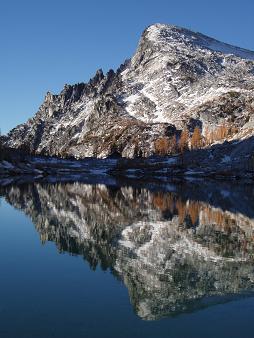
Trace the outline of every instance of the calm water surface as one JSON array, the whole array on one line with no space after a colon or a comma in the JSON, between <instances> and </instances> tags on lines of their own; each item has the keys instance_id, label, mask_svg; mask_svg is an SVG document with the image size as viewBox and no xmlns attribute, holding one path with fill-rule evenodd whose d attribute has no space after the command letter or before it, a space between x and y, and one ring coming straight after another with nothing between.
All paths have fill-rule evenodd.
<instances>
[{"instance_id":1,"label":"calm water surface","mask_svg":"<svg viewBox=\"0 0 254 338\"><path fill-rule=\"evenodd\" d=\"M102 184L94 185L76 183L35 184L1 187L0 224L0 264L1 268L0 291L0 337L6 338L55 337L128 337L215 338L254 337L254 186L207 183L172 185L148 184L107 186Z\"/></svg>"}]
</instances>

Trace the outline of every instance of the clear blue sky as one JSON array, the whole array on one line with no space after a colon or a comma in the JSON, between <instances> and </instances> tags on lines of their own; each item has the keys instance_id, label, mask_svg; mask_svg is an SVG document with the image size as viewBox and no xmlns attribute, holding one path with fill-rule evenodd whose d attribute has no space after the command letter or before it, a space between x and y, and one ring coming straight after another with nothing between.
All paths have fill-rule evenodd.
<instances>
[{"instance_id":1,"label":"clear blue sky","mask_svg":"<svg viewBox=\"0 0 254 338\"><path fill-rule=\"evenodd\" d=\"M190 28L223 41L249 49L254 50L254 0L243 0L239 1L229 0L167 0L82 0L0 0L0 41L1 45L0 60L0 127L3 134L20 123L24 122L36 112L47 91L58 93L66 83L72 83L87 81L99 67L106 71L110 68L116 69L124 60L132 55L135 50L140 36L145 27L153 23L168 23Z\"/></svg>"}]
</instances>

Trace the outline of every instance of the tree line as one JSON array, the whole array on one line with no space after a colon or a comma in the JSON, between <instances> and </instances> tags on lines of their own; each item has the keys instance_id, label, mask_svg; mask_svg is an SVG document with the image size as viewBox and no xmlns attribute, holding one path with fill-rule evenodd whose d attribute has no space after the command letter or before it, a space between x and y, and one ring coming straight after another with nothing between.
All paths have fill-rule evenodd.
<instances>
[{"instance_id":1,"label":"tree line","mask_svg":"<svg viewBox=\"0 0 254 338\"><path fill-rule=\"evenodd\" d=\"M185 151L190 150L199 149L208 146L217 141L220 141L234 135L239 130L235 127L230 125L223 124L211 130L210 131L207 127L204 131L204 135L203 136L201 130L197 125L191 135L187 127L181 131L180 137L177 137L176 134L170 137L160 137L156 139L154 143L155 153L159 155L164 156L170 154L184 153Z\"/></svg>"}]
</instances>

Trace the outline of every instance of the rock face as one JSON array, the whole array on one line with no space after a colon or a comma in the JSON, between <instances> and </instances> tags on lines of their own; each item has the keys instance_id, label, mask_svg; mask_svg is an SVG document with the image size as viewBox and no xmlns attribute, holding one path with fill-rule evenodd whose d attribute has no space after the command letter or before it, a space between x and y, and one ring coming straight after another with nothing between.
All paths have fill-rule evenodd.
<instances>
[{"instance_id":1,"label":"rock face","mask_svg":"<svg viewBox=\"0 0 254 338\"><path fill-rule=\"evenodd\" d=\"M198 33L174 26L161 24L156 24L147 28L142 35L136 52L131 60L127 60L115 73L112 69L105 76L100 69L89 82L72 85L66 85L59 95L47 94L35 117L10 131L5 142L7 146L26 150L34 154L56 155L61 157L70 156L81 158L94 156L100 158L112 155L128 157L145 156L151 155L155 152L154 141L162 136L169 137L174 134L178 135L185 126L192 132L195 126L199 126L203 132L207 129L211 130L225 123L233 124L237 129L236 139L253 135L254 119L254 52L249 51L223 43Z\"/></svg>"},{"instance_id":2,"label":"rock face","mask_svg":"<svg viewBox=\"0 0 254 338\"><path fill-rule=\"evenodd\" d=\"M170 192L160 190L122 186L89 185L81 183L65 184L32 184L0 188L0 192L10 204L26 213L32 220L40 236L42 242L49 241L55 242L60 252L64 251L83 256L94 270L98 264L104 269L108 269L125 283L128 289L131 302L137 314L144 319L151 320L187 311L191 311L220 302L224 302L244 292L250 292L254 290L253 251L254 247L253 238L254 234L253 187L249 185L246 186L219 184L169 186L175 192Z\"/></svg>"}]
</instances>

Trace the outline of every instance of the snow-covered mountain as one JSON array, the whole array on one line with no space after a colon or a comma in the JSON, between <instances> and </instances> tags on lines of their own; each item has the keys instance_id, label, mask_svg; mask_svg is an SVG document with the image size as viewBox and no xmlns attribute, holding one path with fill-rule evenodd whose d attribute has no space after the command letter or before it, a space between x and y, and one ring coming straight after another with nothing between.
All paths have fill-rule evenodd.
<instances>
[{"instance_id":1,"label":"snow-covered mountain","mask_svg":"<svg viewBox=\"0 0 254 338\"><path fill-rule=\"evenodd\" d=\"M105 76L100 69L89 82L72 85L66 85L59 95L47 94L44 101L36 115L25 123L14 128L7 136L6 144L11 147L24 149L32 153L82 158L90 156L105 157L115 153L127 157L148 156L154 153L154 142L161 136L169 137L187 127L191 133L196 125L204 131L213 129L222 124L229 123L239 129L234 138L250 137L253 133L254 123L254 52L246 50L223 43L199 33L171 25L156 24L148 27L143 33L136 52L131 59L126 61L115 72L111 69Z\"/></svg>"}]
</instances>

